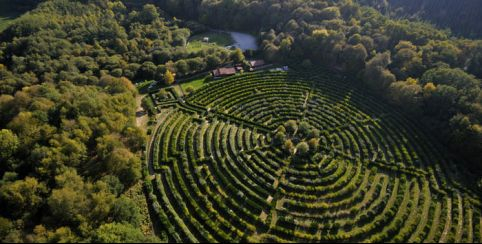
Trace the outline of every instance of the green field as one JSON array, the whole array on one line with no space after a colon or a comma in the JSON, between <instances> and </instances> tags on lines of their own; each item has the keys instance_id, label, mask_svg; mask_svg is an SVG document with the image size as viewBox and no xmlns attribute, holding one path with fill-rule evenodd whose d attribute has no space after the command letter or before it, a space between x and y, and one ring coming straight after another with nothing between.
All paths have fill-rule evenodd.
<instances>
[{"instance_id":1,"label":"green field","mask_svg":"<svg viewBox=\"0 0 482 244\"><path fill-rule=\"evenodd\" d=\"M190 86L194 91L199 89L205 85L206 83L207 85L206 79L207 81L208 77L204 77L196 79L190 81L184 82L180 84L182 89L186 92L186 91Z\"/></svg>"},{"instance_id":2,"label":"green field","mask_svg":"<svg viewBox=\"0 0 482 244\"><path fill-rule=\"evenodd\" d=\"M458 159L446 154L440 143L427 133L425 127L345 82L336 81L333 77L320 71L311 73L281 72L252 73L210 82L183 100L171 100L155 101L160 108L159 125L155 130L148 161L153 169L152 192L149 196L168 242L257 242L264 241L329 242L419 242L423 241L462 242L480 242L482 217L480 197L469 188L465 180L471 178L456 168ZM296 151L289 147L288 139L296 145ZM282 144L278 144L278 132L283 135ZM306 152L301 145L306 142L309 146Z\"/></svg>"},{"instance_id":3,"label":"green field","mask_svg":"<svg viewBox=\"0 0 482 244\"><path fill-rule=\"evenodd\" d=\"M230 34L221 32L206 32L208 33L199 34L191 37L187 46L188 50L192 51L193 52L199 51L207 48L218 47L223 47L228 46L234 43L234 42ZM209 39L209 43L207 43L203 41L204 37L208 37Z\"/></svg>"}]
</instances>

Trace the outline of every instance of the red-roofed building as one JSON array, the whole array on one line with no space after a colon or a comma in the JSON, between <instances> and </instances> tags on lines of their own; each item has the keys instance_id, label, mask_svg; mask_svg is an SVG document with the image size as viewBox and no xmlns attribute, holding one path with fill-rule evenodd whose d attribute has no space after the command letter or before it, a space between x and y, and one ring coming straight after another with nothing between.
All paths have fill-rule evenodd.
<instances>
[{"instance_id":1,"label":"red-roofed building","mask_svg":"<svg viewBox=\"0 0 482 244\"><path fill-rule=\"evenodd\" d=\"M255 69L265 65L266 64L264 60L251 60L253 61L249 61L249 64L251 68Z\"/></svg>"},{"instance_id":2,"label":"red-roofed building","mask_svg":"<svg viewBox=\"0 0 482 244\"><path fill-rule=\"evenodd\" d=\"M222 77L231 76L236 74L236 68L232 67L228 67L230 68L219 68L212 71L213 78L214 77Z\"/></svg>"}]
</instances>

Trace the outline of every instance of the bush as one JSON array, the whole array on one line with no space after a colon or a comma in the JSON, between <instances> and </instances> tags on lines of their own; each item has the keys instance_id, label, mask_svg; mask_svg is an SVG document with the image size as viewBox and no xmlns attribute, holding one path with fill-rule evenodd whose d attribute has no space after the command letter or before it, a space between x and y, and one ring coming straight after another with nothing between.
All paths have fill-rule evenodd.
<instances>
[{"instance_id":1,"label":"bush","mask_svg":"<svg viewBox=\"0 0 482 244\"><path fill-rule=\"evenodd\" d=\"M309 140L308 143L310 149L314 152L318 150L319 148L319 139L315 138L313 138Z\"/></svg>"},{"instance_id":2,"label":"bush","mask_svg":"<svg viewBox=\"0 0 482 244\"><path fill-rule=\"evenodd\" d=\"M298 132L298 134L299 132L301 136L307 136L311 134L312 134L312 126L306 122L301 122L299 125Z\"/></svg>"},{"instance_id":3,"label":"bush","mask_svg":"<svg viewBox=\"0 0 482 244\"><path fill-rule=\"evenodd\" d=\"M283 144L283 149L286 153L291 154L292 154L294 146L293 142L290 140L286 140Z\"/></svg>"},{"instance_id":4,"label":"bush","mask_svg":"<svg viewBox=\"0 0 482 244\"><path fill-rule=\"evenodd\" d=\"M300 142L296 147L296 154L302 156L306 156L310 150L310 149L309 145L305 142Z\"/></svg>"},{"instance_id":5,"label":"bush","mask_svg":"<svg viewBox=\"0 0 482 244\"><path fill-rule=\"evenodd\" d=\"M288 120L284 125L285 128L287 133L291 135L295 133L295 132L298 128L297 122L294 120Z\"/></svg>"},{"instance_id":6,"label":"bush","mask_svg":"<svg viewBox=\"0 0 482 244\"><path fill-rule=\"evenodd\" d=\"M194 90L194 88L190 86L186 88L186 92L188 93L192 93Z\"/></svg>"},{"instance_id":7,"label":"bush","mask_svg":"<svg viewBox=\"0 0 482 244\"><path fill-rule=\"evenodd\" d=\"M274 144L277 145L283 145L284 141L286 137L286 134L283 132L280 131L276 133L273 139L274 139Z\"/></svg>"}]
</instances>

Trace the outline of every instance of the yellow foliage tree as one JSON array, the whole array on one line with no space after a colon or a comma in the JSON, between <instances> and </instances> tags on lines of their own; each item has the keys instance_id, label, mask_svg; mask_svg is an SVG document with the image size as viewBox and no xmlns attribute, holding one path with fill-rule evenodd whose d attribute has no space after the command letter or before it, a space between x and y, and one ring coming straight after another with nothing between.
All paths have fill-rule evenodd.
<instances>
[{"instance_id":1,"label":"yellow foliage tree","mask_svg":"<svg viewBox=\"0 0 482 244\"><path fill-rule=\"evenodd\" d=\"M313 36L325 38L326 37L329 35L328 31L325 29L318 29L313 31Z\"/></svg>"},{"instance_id":2,"label":"yellow foliage tree","mask_svg":"<svg viewBox=\"0 0 482 244\"><path fill-rule=\"evenodd\" d=\"M406 81L408 85L414 85L418 84L418 80L411 77L409 77Z\"/></svg>"},{"instance_id":3,"label":"yellow foliage tree","mask_svg":"<svg viewBox=\"0 0 482 244\"><path fill-rule=\"evenodd\" d=\"M166 70L165 74L164 75L164 80L167 85L172 85L174 83L175 79L174 75L170 70Z\"/></svg>"},{"instance_id":4,"label":"yellow foliage tree","mask_svg":"<svg viewBox=\"0 0 482 244\"><path fill-rule=\"evenodd\" d=\"M424 89L423 87L425 93L431 93L435 91L436 89L436 87L434 83L431 82L427 83L424 87Z\"/></svg>"}]
</instances>

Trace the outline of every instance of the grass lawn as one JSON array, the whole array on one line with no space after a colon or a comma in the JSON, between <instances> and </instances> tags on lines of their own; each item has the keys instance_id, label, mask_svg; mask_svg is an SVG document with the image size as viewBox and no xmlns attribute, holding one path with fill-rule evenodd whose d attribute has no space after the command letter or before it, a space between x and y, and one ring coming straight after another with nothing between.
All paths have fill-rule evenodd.
<instances>
[{"instance_id":1,"label":"grass lawn","mask_svg":"<svg viewBox=\"0 0 482 244\"><path fill-rule=\"evenodd\" d=\"M205 85L206 84L207 76L205 77L200 78L185 82L181 84L180 85L185 94L186 92L187 94L186 90L188 87L192 87L194 91L199 89Z\"/></svg>"},{"instance_id":2,"label":"grass lawn","mask_svg":"<svg viewBox=\"0 0 482 244\"><path fill-rule=\"evenodd\" d=\"M213 43L207 43L200 41L190 41L187 45L187 47L188 51L192 52L196 52L200 51L204 49L213 48L217 48L221 47Z\"/></svg>"},{"instance_id":3,"label":"grass lawn","mask_svg":"<svg viewBox=\"0 0 482 244\"><path fill-rule=\"evenodd\" d=\"M220 47L224 47L230 45L234 43L234 41L229 33L217 32L207 32L205 33L193 36L189 39L189 42L187 47L190 51L194 52L199 51L206 48ZM210 38L209 39L209 43L204 42L203 39L206 37Z\"/></svg>"},{"instance_id":4,"label":"grass lawn","mask_svg":"<svg viewBox=\"0 0 482 244\"><path fill-rule=\"evenodd\" d=\"M214 43L217 45L222 46L226 46L230 45L234 43L234 41L229 33L219 32L207 32L205 33L196 35L191 37L189 41L192 42L199 41L203 42L204 37L208 37L209 39L209 43Z\"/></svg>"}]
</instances>

